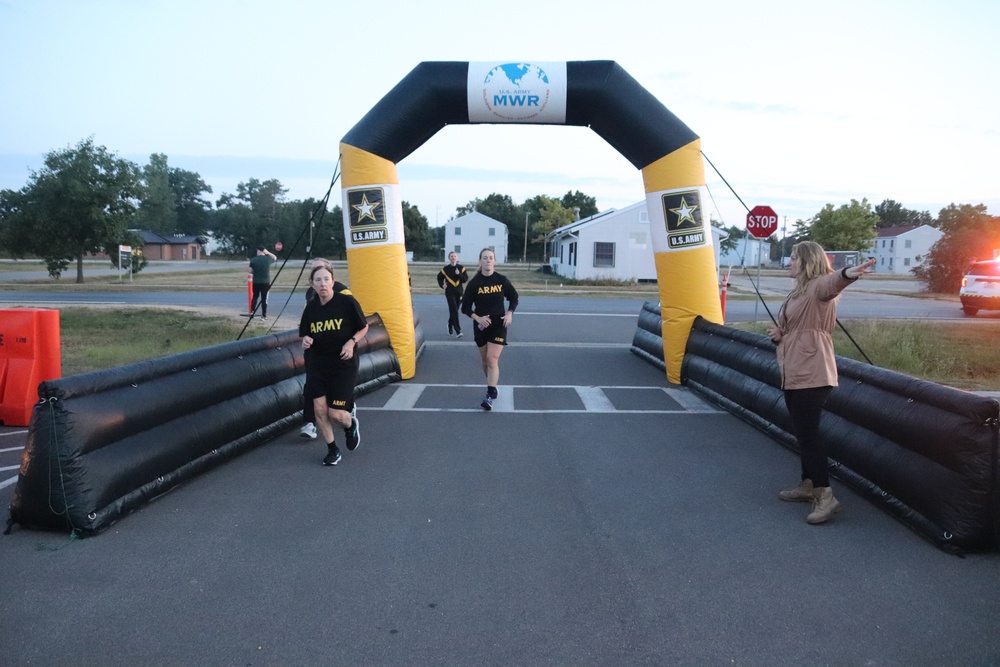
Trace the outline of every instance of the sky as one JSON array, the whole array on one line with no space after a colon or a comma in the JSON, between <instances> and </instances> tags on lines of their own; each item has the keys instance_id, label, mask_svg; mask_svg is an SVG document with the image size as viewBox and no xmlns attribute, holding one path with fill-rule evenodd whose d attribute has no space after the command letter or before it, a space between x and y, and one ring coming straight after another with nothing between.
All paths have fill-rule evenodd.
<instances>
[{"instance_id":1,"label":"sky","mask_svg":"<svg viewBox=\"0 0 1000 667\"><path fill-rule=\"evenodd\" d=\"M704 155L711 218L743 228L748 207L771 205L790 234L796 220L811 218L828 203L838 207L865 198L874 206L887 198L933 215L950 204L985 204L992 215L1000 213L1000 3L992 0L843 0L839 2L696 0L476 2L443 0L339 0L0 0L0 188L22 188L48 152L66 149L86 139L142 166L153 152L167 154L169 166L198 172L213 189L212 202L251 178L280 180L291 199L322 198L335 174L340 141L363 116L419 63L426 61L490 62L613 60L699 136ZM539 194L558 197L575 190L596 198L599 210L624 207L644 199L641 172L589 128L561 126L461 125L446 127L399 163L400 195L438 227L454 216L457 207L496 192L520 202ZM339 181L330 201L340 203Z\"/></svg>"}]
</instances>

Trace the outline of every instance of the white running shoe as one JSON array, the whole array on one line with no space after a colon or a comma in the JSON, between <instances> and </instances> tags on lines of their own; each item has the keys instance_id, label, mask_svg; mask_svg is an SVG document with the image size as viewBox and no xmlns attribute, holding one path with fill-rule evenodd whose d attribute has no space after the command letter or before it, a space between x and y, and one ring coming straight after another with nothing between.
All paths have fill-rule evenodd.
<instances>
[{"instance_id":1,"label":"white running shoe","mask_svg":"<svg viewBox=\"0 0 1000 667\"><path fill-rule=\"evenodd\" d=\"M317 437L317 431L315 425L312 423L306 423L301 427L300 432L300 437L314 439Z\"/></svg>"}]
</instances>

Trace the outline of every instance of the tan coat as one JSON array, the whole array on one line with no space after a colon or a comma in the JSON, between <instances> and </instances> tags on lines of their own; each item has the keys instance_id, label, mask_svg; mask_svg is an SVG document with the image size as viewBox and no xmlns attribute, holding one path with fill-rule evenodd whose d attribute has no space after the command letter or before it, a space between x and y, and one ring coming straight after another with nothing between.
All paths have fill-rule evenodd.
<instances>
[{"instance_id":1,"label":"tan coat","mask_svg":"<svg viewBox=\"0 0 1000 667\"><path fill-rule=\"evenodd\" d=\"M808 284L804 293L795 296L789 295L779 311L778 320L778 333L772 337L777 344L777 357L781 373L783 389L800 389L838 385L838 377L831 333L836 325L836 308L841 292L854 281L845 279L839 271L816 279Z\"/></svg>"}]
</instances>

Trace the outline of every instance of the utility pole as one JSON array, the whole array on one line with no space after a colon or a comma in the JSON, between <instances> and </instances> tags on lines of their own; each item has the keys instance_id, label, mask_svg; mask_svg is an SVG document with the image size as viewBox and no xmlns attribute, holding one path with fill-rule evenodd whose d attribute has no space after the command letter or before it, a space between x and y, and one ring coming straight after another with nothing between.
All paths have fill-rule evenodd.
<instances>
[{"instance_id":1,"label":"utility pole","mask_svg":"<svg viewBox=\"0 0 1000 667\"><path fill-rule=\"evenodd\" d=\"M526 211L525 216L524 241L524 247L522 259L522 263L526 263L526 256L528 237L528 228L529 212Z\"/></svg>"}]
</instances>

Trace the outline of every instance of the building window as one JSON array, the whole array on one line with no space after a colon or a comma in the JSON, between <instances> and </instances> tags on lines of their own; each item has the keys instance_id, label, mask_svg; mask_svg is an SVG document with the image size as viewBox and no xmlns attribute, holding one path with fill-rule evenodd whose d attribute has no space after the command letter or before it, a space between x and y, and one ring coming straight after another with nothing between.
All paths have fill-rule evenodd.
<instances>
[{"instance_id":1,"label":"building window","mask_svg":"<svg viewBox=\"0 0 1000 667\"><path fill-rule=\"evenodd\" d=\"M890 240L890 249L894 248L894 240Z\"/></svg>"},{"instance_id":2,"label":"building window","mask_svg":"<svg viewBox=\"0 0 1000 667\"><path fill-rule=\"evenodd\" d=\"M615 244L611 242L594 242L594 267L615 267Z\"/></svg>"},{"instance_id":3,"label":"building window","mask_svg":"<svg viewBox=\"0 0 1000 667\"><path fill-rule=\"evenodd\" d=\"M488 235L492 237L495 236L495 228L489 228L488 233Z\"/></svg>"},{"instance_id":4,"label":"building window","mask_svg":"<svg viewBox=\"0 0 1000 667\"><path fill-rule=\"evenodd\" d=\"M903 261L904 265L905 266L909 267L911 262L909 257L905 257Z\"/></svg>"},{"instance_id":5,"label":"building window","mask_svg":"<svg viewBox=\"0 0 1000 667\"><path fill-rule=\"evenodd\" d=\"M642 223L648 223L648 212L647 210L643 210L639 212L639 222Z\"/></svg>"},{"instance_id":6,"label":"building window","mask_svg":"<svg viewBox=\"0 0 1000 667\"><path fill-rule=\"evenodd\" d=\"M457 236L461 235L461 227L455 227L455 229L454 234Z\"/></svg>"},{"instance_id":7,"label":"building window","mask_svg":"<svg viewBox=\"0 0 1000 667\"><path fill-rule=\"evenodd\" d=\"M908 249L912 247L912 240L905 240L904 243L904 248Z\"/></svg>"},{"instance_id":8,"label":"building window","mask_svg":"<svg viewBox=\"0 0 1000 667\"><path fill-rule=\"evenodd\" d=\"M573 266L577 266L577 242L571 242L569 246L569 265Z\"/></svg>"},{"instance_id":9,"label":"building window","mask_svg":"<svg viewBox=\"0 0 1000 667\"><path fill-rule=\"evenodd\" d=\"M454 248L454 252L461 254L461 245L455 245Z\"/></svg>"}]
</instances>

